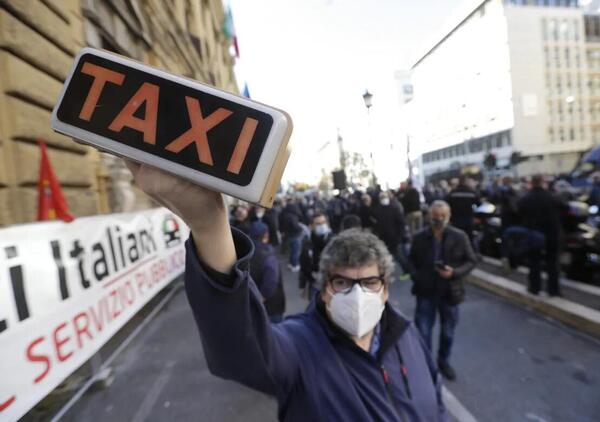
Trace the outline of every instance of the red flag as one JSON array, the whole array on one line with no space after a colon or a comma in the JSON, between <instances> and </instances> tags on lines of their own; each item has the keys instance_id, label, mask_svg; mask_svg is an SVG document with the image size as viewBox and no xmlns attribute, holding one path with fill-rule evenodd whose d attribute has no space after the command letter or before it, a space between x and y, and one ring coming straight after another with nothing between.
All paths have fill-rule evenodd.
<instances>
[{"instance_id":1,"label":"red flag","mask_svg":"<svg viewBox=\"0 0 600 422\"><path fill-rule=\"evenodd\" d=\"M74 218L70 211L66 200L62 192L60 184L55 175L48 157L44 141L39 140L38 143L41 149L41 155L38 190L38 221L60 219L66 222L71 222Z\"/></svg>"}]
</instances>

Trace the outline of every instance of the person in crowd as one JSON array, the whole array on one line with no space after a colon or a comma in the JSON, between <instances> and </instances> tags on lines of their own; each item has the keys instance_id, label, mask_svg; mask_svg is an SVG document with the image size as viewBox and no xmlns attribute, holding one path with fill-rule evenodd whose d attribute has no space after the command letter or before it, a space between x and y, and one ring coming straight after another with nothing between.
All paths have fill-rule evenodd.
<instances>
[{"instance_id":1,"label":"person in crowd","mask_svg":"<svg viewBox=\"0 0 600 422\"><path fill-rule=\"evenodd\" d=\"M280 244L279 223L279 214L277 208L266 209L258 206L254 206L250 213L250 222L258 221L266 224L269 230L269 243L274 246L278 246Z\"/></svg>"},{"instance_id":2,"label":"person in crowd","mask_svg":"<svg viewBox=\"0 0 600 422\"><path fill-rule=\"evenodd\" d=\"M247 236L229 226L222 196L174 176L146 166L129 163L138 184L160 203L167 205L189 225L192 234L186 245L186 291L200 334L209 370L217 376L235 381L275 397L279 406L279 419L291 421L402 421L447 421L447 415L441 397L441 387L435 367L415 327L388 303L393 261L386 248L374 235L360 230L347 230L331 240L322 255L320 268L321 290L305 313L287 318L279 324L271 324L262 304L262 299L247 269L254 248ZM175 185L184 195L173 195Z\"/></svg>"},{"instance_id":3,"label":"person in crowd","mask_svg":"<svg viewBox=\"0 0 600 422\"><path fill-rule=\"evenodd\" d=\"M455 177L450 179L449 184L448 186L450 191L451 191L457 188L460 184L460 178L457 178ZM460 176L463 177L465 176Z\"/></svg>"},{"instance_id":4,"label":"person in crowd","mask_svg":"<svg viewBox=\"0 0 600 422\"><path fill-rule=\"evenodd\" d=\"M415 188L411 179L409 179L406 183L405 191L401 201L404 211L409 231L411 237L423 228L423 215L421 209L420 192Z\"/></svg>"},{"instance_id":5,"label":"person in crowd","mask_svg":"<svg viewBox=\"0 0 600 422\"><path fill-rule=\"evenodd\" d=\"M281 215L280 227L282 232L285 236L289 250L289 259L288 268L293 272L298 272L300 269L300 257L303 234L303 229L301 224L302 218L302 214L292 197L288 199Z\"/></svg>"},{"instance_id":6,"label":"person in crowd","mask_svg":"<svg viewBox=\"0 0 600 422\"><path fill-rule=\"evenodd\" d=\"M506 175L501 178L500 183L495 192L489 199L498 207L501 221L502 248L502 258L504 270L508 273L513 269L517 267L516 252L515 248L510 247L516 228L520 224L520 219L518 213L518 201L520 198L519 194L515 189L513 185L513 180L510 175Z\"/></svg>"},{"instance_id":7,"label":"person in crowd","mask_svg":"<svg viewBox=\"0 0 600 422\"><path fill-rule=\"evenodd\" d=\"M588 198L588 205L594 205L600 208L600 172L593 173L591 178L592 180L592 187L590 191L590 194Z\"/></svg>"},{"instance_id":8,"label":"person in crowd","mask_svg":"<svg viewBox=\"0 0 600 422\"><path fill-rule=\"evenodd\" d=\"M451 189L449 184L446 180L442 180L439 182L440 198L437 199L442 199L444 198L450 193Z\"/></svg>"},{"instance_id":9,"label":"person in crowd","mask_svg":"<svg viewBox=\"0 0 600 422\"><path fill-rule=\"evenodd\" d=\"M269 243L269 229L267 225L259 221L255 221L250 224L249 235L253 243L254 249L254 254L250 260L249 271L263 299L263 304L271 322L282 322L285 309L285 296L282 275L277 257L273 248Z\"/></svg>"},{"instance_id":10,"label":"person in crowd","mask_svg":"<svg viewBox=\"0 0 600 422\"><path fill-rule=\"evenodd\" d=\"M404 196L406 193L408 188L407 183L406 181L402 181L398 189L395 193L395 197L402 205Z\"/></svg>"},{"instance_id":11,"label":"person in crowd","mask_svg":"<svg viewBox=\"0 0 600 422\"><path fill-rule=\"evenodd\" d=\"M568 181L559 179L554 181L551 191L560 201L566 203L575 200L575 195L573 189L571 185Z\"/></svg>"},{"instance_id":12,"label":"person in crowd","mask_svg":"<svg viewBox=\"0 0 600 422\"><path fill-rule=\"evenodd\" d=\"M359 216L361 220L361 224L363 228L367 229L371 229L374 227L375 221L373 213L374 208L372 198L368 193L364 193L361 197L361 205L359 209Z\"/></svg>"},{"instance_id":13,"label":"person in crowd","mask_svg":"<svg viewBox=\"0 0 600 422\"><path fill-rule=\"evenodd\" d=\"M304 237L302 244L302 250L300 258L299 288L303 297L310 299L318 290L316 286L319 270L319 263L322 252L332 236L332 232L325 215L321 213L313 214L310 226L310 236Z\"/></svg>"},{"instance_id":14,"label":"person in crowd","mask_svg":"<svg viewBox=\"0 0 600 422\"><path fill-rule=\"evenodd\" d=\"M314 214L319 213L325 214L327 211L327 202L324 200L320 191L316 191L313 195L311 195L308 201L308 211L307 216L310 220Z\"/></svg>"},{"instance_id":15,"label":"person in crowd","mask_svg":"<svg viewBox=\"0 0 600 422\"><path fill-rule=\"evenodd\" d=\"M392 199L388 192L381 192L379 195L379 204L373 209L373 216L375 221L374 230L375 234L384 242L393 256L396 256L398 252L398 247L406 240L404 214L402 206L399 202L390 200Z\"/></svg>"},{"instance_id":16,"label":"person in crowd","mask_svg":"<svg viewBox=\"0 0 600 422\"><path fill-rule=\"evenodd\" d=\"M532 294L537 295L541 288L541 261L543 256L545 261L547 274L547 291L550 296L560 296L559 275L559 259L561 230L560 215L566 205L545 188L544 178L538 174L531 178L531 190L518 201L518 211L523 225L530 230L543 234L545 239L545 248L532 248L529 252L529 273L528 278L529 282L528 291Z\"/></svg>"},{"instance_id":17,"label":"person in crowd","mask_svg":"<svg viewBox=\"0 0 600 422\"><path fill-rule=\"evenodd\" d=\"M451 211L451 222L453 226L467 233L468 237L472 242L473 236L474 207L480 203L479 197L473 188L468 185L466 176L461 176L458 180L455 188L450 192L446 198L446 202L449 204Z\"/></svg>"},{"instance_id":18,"label":"person in crowd","mask_svg":"<svg viewBox=\"0 0 600 422\"><path fill-rule=\"evenodd\" d=\"M501 178L500 184L491 199L499 207L502 224L502 231L505 231L509 227L519 224L518 208L517 207L519 196L518 192L513 188L513 180L511 176L506 175Z\"/></svg>"},{"instance_id":19,"label":"person in crowd","mask_svg":"<svg viewBox=\"0 0 600 422\"><path fill-rule=\"evenodd\" d=\"M374 209L373 214L375 222L374 228L374 232L386 245L391 254L396 258L404 273L401 279L406 280L408 275L407 269L407 262L405 246L407 242L406 230L403 209L401 204L387 192L381 192L379 195L379 203Z\"/></svg>"},{"instance_id":20,"label":"person in crowd","mask_svg":"<svg viewBox=\"0 0 600 422\"><path fill-rule=\"evenodd\" d=\"M436 200L441 199L446 195L441 193L441 188L436 188L434 184L430 182L428 183L427 183L423 193L425 201L428 207L429 206Z\"/></svg>"},{"instance_id":21,"label":"person in crowd","mask_svg":"<svg viewBox=\"0 0 600 422\"><path fill-rule=\"evenodd\" d=\"M348 214L343 217L340 228L341 231L346 230L353 228L362 228L361 220L359 216L355 214Z\"/></svg>"},{"instance_id":22,"label":"person in crowd","mask_svg":"<svg viewBox=\"0 0 600 422\"><path fill-rule=\"evenodd\" d=\"M340 192L338 195L337 195L329 201L327 213L328 215L328 219L330 222L332 230L336 233L339 231L340 224L343 217L347 211L347 205Z\"/></svg>"},{"instance_id":23,"label":"person in crowd","mask_svg":"<svg viewBox=\"0 0 600 422\"><path fill-rule=\"evenodd\" d=\"M348 193L347 193L344 198L346 203L346 210L345 215L352 214L358 214L359 206L360 208L360 203L355 195ZM340 230L342 230L341 227L340 225Z\"/></svg>"},{"instance_id":24,"label":"person in crowd","mask_svg":"<svg viewBox=\"0 0 600 422\"><path fill-rule=\"evenodd\" d=\"M410 269L413 282L412 292L416 297L415 322L429 349L432 350L432 333L437 314L439 314L441 329L437 361L439 370L448 380L456 379L456 372L449 362L459 313L458 305L464 300L465 291L463 278L474 268L477 260L466 233L449 225L451 210L446 202L437 199L430 207L430 228L421 231L413 239L409 257Z\"/></svg>"},{"instance_id":25,"label":"person in crowd","mask_svg":"<svg viewBox=\"0 0 600 422\"><path fill-rule=\"evenodd\" d=\"M231 225L237 228L247 234L249 231L250 221L248 211L248 206L243 204L238 204L233 207L231 215Z\"/></svg>"}]
</instances>

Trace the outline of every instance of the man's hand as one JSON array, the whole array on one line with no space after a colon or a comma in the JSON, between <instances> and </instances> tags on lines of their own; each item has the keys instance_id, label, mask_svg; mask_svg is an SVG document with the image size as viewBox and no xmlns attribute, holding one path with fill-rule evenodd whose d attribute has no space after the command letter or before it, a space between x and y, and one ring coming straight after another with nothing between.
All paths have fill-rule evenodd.
<instances>
[{"instance_id":1,"label":"man's hand","mask_svg":"<svg viewBox=\"0 0 600 422\"><path fill-rule=\"evenodd\" d=\"M454 269L451 267L447 265L445 265L443 269L436 269L439 275L444 279L451 279L454 273Z\"/></svg>"},{"instance_id":2,"label":"man's hand","mask_svg":"<svg viewBox=\"0 0 600 422\"><path fill-rule=\"evenodd\" d=\"M201 187L181 178L148 165L135 163L126 160L126 164L132 173L136 183L141 189L162 206L166 207L183 219L190 228L194 239L200 260L208 266L221 273L229 273L236 261L236 255L228 220L227 207L221 194Z\"/></svg>"}]
</instances>

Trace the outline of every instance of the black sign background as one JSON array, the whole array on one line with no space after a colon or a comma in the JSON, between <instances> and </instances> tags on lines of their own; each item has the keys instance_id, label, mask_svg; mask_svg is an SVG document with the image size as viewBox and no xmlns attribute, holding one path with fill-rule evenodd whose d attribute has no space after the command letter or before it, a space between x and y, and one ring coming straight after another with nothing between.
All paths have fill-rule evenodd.
<instances>
[{"instance_id":1,"label":"black sign background","mask_svg":"<svg viewBox=\"0 0 600 422\"><path fill-rule=\"evenodd\" d=\"M273 123L273 118L268 114L133 68L90 54L86 54L81 57L58 110L57 115L60 121L97 134L168 160L242 186L248 185L251 181ZM107 128L144 82L155 84L160 88L157 120L156 145L143 142L143 133L125 126L119 133ZM213 160L213 166L200 162L197 153L195 143L192 143L177 154L163 149L191 127L185 100L185 95L200 100L203 119L222 106L234 113L207 132L208 142ZM126 75L124 82L121 86L106 82L90 121L80 120L79 115L94 80L92 76L82 73L81 69L85 61ZM228 172L227 168L246 117L256 119L258 124L239 174ZM135 112L135 117L144 118L145 103Z\"/></svg>"}]
</instances>

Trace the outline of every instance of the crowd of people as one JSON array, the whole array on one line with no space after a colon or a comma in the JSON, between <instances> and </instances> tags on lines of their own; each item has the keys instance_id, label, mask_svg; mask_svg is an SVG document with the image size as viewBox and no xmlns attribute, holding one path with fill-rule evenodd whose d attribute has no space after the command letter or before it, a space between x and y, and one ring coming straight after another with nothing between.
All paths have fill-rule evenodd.
<instances>
[{"instance_id":1,"label":"crowd of people","mask_svg":"<svg viewBox=\"0 0 600 422\"><path fill-rule=\"evenodd\" d=\"M447 378L454 379L456 374L449 361L455 327L458 320L458 304L465 298L462 280L476 264L478 247L474 234L475 209L484 201L496 204L507 244L518 241L527 245L525 253L529 266L529 293L540 293L542 260L548 274L547 291L550 296L560 295L559 262L561 231L560 214L572 196L564 184L537 175L515 181L509 175L484 183L465 177L429 184L420 192L409 179L401 184L398 190L369 189L365 191L339 192L327 198L319 191L278 196L272 209L266 210L256 206L236 205L231 208L231 225L246 233L257 243L256 266L261 269L254 279L264 298L270 318L279 322L286 307L279 273L272 275L263 268L271 268L265 262L276 262L275 256L279 251L288 254L288 270L298 274L300 295L308 300L321 291L320 264L322 252L335 234L353 228L360 228L376 235L384 244L398 265L401 280L412 279L416 305L415 322L427 345L431 348L431 333L438 313L441 326L438 367ZM593 205L600 200L600 175L596 175L588 200Z\"/></svg>"}]
</instances>

